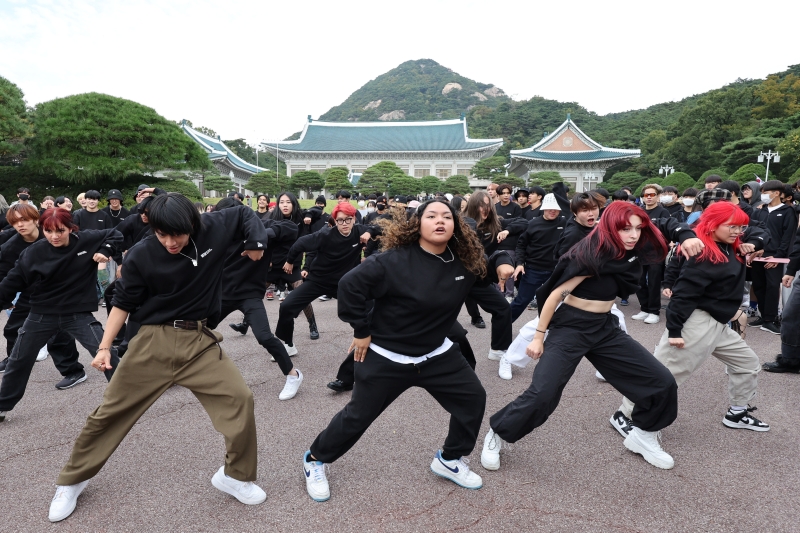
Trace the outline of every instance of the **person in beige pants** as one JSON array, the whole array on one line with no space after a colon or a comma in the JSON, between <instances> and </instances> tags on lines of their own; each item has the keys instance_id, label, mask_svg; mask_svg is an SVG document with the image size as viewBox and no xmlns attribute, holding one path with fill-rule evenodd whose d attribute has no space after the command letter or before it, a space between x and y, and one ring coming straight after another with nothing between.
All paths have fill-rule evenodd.
<instances>
[{"instance_id":1,"label":"person in beige pants","mask_svg":"<svg viewBox=\"0 0 800 533\"><path fill-rule=\"evenodd\" d=\"M711 354L728 367L730 407L722 421L726 427L764 432L770 429L769 425L757 419L751 414L756 408L749 405L757 393L757 376L762 366L757 356L741 337L727 324L739 309L745 278L745 265L739 254L745 254L763 246L764 233L748 228L749 217L738 207L728 202L718 202L705 209L695 231L706 246L701 254L686 261L673 287L670 303L667 308L667 327L654 354L656 359L668 368L679 387ZM622 405L609 421L624 437L630 432L633 403L624 397Z\"/></svg>"}]
</instances>

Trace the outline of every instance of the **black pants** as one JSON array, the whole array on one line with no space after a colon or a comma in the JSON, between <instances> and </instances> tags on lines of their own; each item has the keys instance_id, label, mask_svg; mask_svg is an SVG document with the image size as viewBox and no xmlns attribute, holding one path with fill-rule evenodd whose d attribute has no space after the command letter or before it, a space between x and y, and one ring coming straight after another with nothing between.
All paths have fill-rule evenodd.
<instances>
[{"instance_id":1,"label":"black pants","mask_svg":"<svg viewBox=\"0 0 800 533\"><path fill-rule=\"evenodd\" d=\"M752 266L752 287L757 299L761 316L766 321L771 322L777 319L780 294L780 286L783 275L783 265L779 264L776 268L766 269L765 263L753 261Z\"/></svg>"},{"instance_id":2,"label":"black pants","mask_svg":"<svg viewBox=\"0 0 800 533\"><path fill-rule=\"evenodd\" d=\"M513 443L543 424L556 408L564 388L583 357L587 358L611 385L636 404L632 414L633 425L647 431L658 431L670 425L677 417L677 385L670 371L638 343L620 329L618 320L614 315L590 313L562 303L553 317L544 346L544 353L535 367L531 385L521 395L490 418L490 427L506 441Z\"/></svg>"},{"instance_id":3,"label":"black pants","mask_svg":"<svg viewBox=\"0 0 800 533\"><path fill-rule=\"evenodd\" d=\"M338 279L335 283L327 282L323 282L307 278L299 287L290 292L285 300L280 304L279 313L279 318L274 335L288 345L293 346L293 339L294 319L312 302L317 298L323 295L336 297L338 289Z\"/></svg>"},{"instance_id":4,"label":"black pants","mask_svg":"<svg viewBox=\"0 0 800 533\"><path fill-rule=\"evenodd\" d=\"M115 290L115 285L117 280L116 279L109 284L104 293L103 297L106 304L106 311L109 316L112 309L112 301ZM125 339L127 326L124 322L112 343L114 345L118 345L122 343Z\"/></svg>"},{"instance_id":5,"label":"black pants","mask_svg":"<svg viewBox=\"0 0 800 533\"><path fill-rule=\"evenodd\" d=\"M460 323L456 321L451 328L446 337L458 345L460 351L470 367L474 370L476 366L476 358L467 337L467 330L463 328ZM353 384L355 368L354 351L350 351L345 359L340 366L337 374L336 379L348 384Z\"/></svg>"},{"instance_id":6,"label":"black pants","mask_svg":"<svg viewBox=\"0 0 800 533\"><path fill-rule=\"evenodd\" d=\"M221 320L235 310L241 311L244 315L244 319L250 326L257 341L275 359L284 375L288 375L293 370L293 365L282 343L273 335L269 325L267 314L262 299L253 298L242 300L222 300Z\"/></svg>"},{"instance_id":7,"label":"black pants","mask_svg":"<svg viewBox=\"0 0 800 533\"><path fill-rule=\"evenodd\" d=\"M346 453L385 409L406 390L414 386L424 388L450 415L449 432L442 449L447 456L460 457L469 455L474 449L485 408L486 394L477 376L460 353L457 344L449 350L418 364L398 364L369 349L364 361L356 365L354 390L350 401L331 421L326 429L317 436L310 449L316 459L325 463L332 463Z\"/></svg>"},{"instance_id":8,"label":"black pants","mask_svg":"<svg viewBox=\"0 0 800 533\"><path fill-rule=\"evenodd\" d=\"M471 318L472 322L476 322L482 318L477 304L473 298L467 297L465 301L465 305L468 313Z\"/></svg>"},{"instance_id":9,"label":"black pants","mask_svg":"<svg viewBox=\"0 0 800 533\"><path fill-rule=\"evenodd\" d=\"M39 350L52 336L59 332L66 332L73 336L91 355L96 353L104 333L102 326L91 313L84 312L67 315L46 315L30 313L19 331L19 336L8 362L0 386L0 411L9 411L22 399ZM119 361L116 355L116 350L112 350L111 364L115 370ZM104 372L110 381L113 370Z\"/></svg>"},{"instance_id":10,"label":"black pants","mask_svg":"<svg viewBox=\"0 0 800 533\"><path fill-rule=\"evenodd\" d=\"M470 311L470 299L472 299L474 304L478 305L492 315L491 324L491 349L496 350L507 350L512 341L512 330L511 309L509 304L505 298L494 286L490 285L483 286L475 285L470 291L465 303L470 316L474 318L473 311ZM475 310L476 315L480 317L479 313Z\"/></svg>"},{"instance_id":11,"label":"black pants","mask_svg":"<svg viewBox=\"0 0 800 533\"><path fill-rule=\"evenodd\" d=\"M51 356L54 364L61 375L65 377L81 371L85 368L79 361L79 355L74 338L68 332L60 331L50 338L46 344L48 352ZM18 337L18 332L30 312L30 308L23 308L15 307L9 317L3 332L7 342L7 356L10 356Z\"/></svg>"},{"instance_id":12,"label":"black pants","mask_svg":"<svg viewBox=\"0 0 800 533\"><path fill-rule=\"evenodd\" d=\"M643 265L643 269L639 284L640 288L636 293L638 299L640 304L641 311L656 315L660 315L661 303L661 285L663 281L665 267L662 263L650 265Z\"/></svg>"}]
</instances>

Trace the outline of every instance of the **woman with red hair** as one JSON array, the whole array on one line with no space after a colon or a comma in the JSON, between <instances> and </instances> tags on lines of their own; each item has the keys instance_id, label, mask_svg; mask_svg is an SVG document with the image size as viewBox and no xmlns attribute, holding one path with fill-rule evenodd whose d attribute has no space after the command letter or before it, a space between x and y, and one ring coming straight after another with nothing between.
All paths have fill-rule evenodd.
<instances>
[{"instance_id":1,"label":"woman with red hair","mask_svg":"<svg viewBox=\"0 0 800 533\"><path fill-rule=\"evenodd\" d=\"M293 244L288 253L283 268L285 273L290 274L294 272L296 260L305 252L306 258L301 273L304 282L292 291L280 305L279 318L274 335L283 341L290 356L297 354L297 348L293 344L294 319L312 302L322 295L337 296L339 279L361 262L361 253L364 246L369 239L379 234L378 228L356 224L356 208L348 203L340 203L334 208L330 219L335 222L335 228L325 227L314 233L301 237Z\"/></svg>"},{"instance_id":2,"label":"woman with red hair","mask_svg":"<svg viewBox=\"0 0 800 533\"><path fill-rule=\"evenodd\" d=\"M59 208L49 208L39 217L39 227L43 232L46 240L35 241L21 254L15 266L0 283L0 308L7 309L17 293L25 291L30 287L30 312L19 332L18 338L8 361L0 388L0 422L4 419L6 412L14 408L24 394L38 351L54 335L62 331L69 333L92 354L97 352L104 332L101 325L92 314L98 307L95 287L97 264L108 260L122 244L122 235L114 229L78 231L69 211ZM110 380L112 370L105 373Z\"/></svg>"},{"instance_id":3,"label":"woman with red hair","mask_svg":"<svg viewBox=\"0 0 800 533\"><path fill-rule=\"evenodd\" d=\"M666 366L680 386L711 354L727 366L730 407L723 419L725 427L765 432L771 427L750 414L757 408L749 406L757 391L757 375L761 366L756 354L728 324L739 310L745 281L746 266L742 256L742 234L748 228L749 217L737 206L729 202L716 202L704 210L694 231L706 246L699 255L686 261L672 289L672 295L666 311L667 327L655 352L655 357ZM625 397L620 410L629 417L634 407L634 402ZM764 247L761 239L749 239L757 248Z\"/></svg>"},{"instance_id":4,"label":"woman with red hair","mask_svg":"<svg viewBox=\"0 0 800 533\"><path fill-rule=\"evenodd\" d=\"M540 314L537 330L526 351L531 358L540 359L534 371L531 386L517 398L492 416L481 456L481 463L486 469L495 470L500 468L500 448L504 442L515 442L545 422L557 406L564 388L582 359L586 357L611 385L628 397L635 397L637 404L632 417L634 427L626 439L625 446L659 468L673 468L673 460L658 444L657 432L672 423L677 413L677 385L668 370L637 342L620 329L618 318L610 312L616 297L626 298L637 290L643 264L657 264L665 259L667 248L662 232L672 241L682 242L686 256L700 252L702 244L686 226L671 219L657 219L654 223L641 208L624 202L610 204L594 230L562 256L551 277L537 292Z\"/></svg>"}]
</instances>

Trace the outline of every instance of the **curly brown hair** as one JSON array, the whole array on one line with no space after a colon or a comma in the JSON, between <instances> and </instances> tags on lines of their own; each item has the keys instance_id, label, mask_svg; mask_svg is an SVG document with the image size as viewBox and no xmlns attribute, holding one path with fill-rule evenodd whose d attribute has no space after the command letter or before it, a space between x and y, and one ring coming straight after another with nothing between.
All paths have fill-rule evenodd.
<instances>
[{"instance_id":1,"label":"curly brown hair","mask_svg":"<svg viewBox=\"0 0 800 533\"><path fill-rule=\"evenodd\" d=\"M439 200L429 200L419 206L412 216L407 217L404 211L399 210L394 213L392 221L386 220L378 221L383 228L381 239L382 248L386 250L418 243L420 238L420 217L431 203L437 202L447 206L452 214L454 222L454 233L447 245L457 256L468 271L480 277L484 277L487 272L484 250L476 234L463 220L453 207L447 203Z\"/></svg>"}]
</instances>

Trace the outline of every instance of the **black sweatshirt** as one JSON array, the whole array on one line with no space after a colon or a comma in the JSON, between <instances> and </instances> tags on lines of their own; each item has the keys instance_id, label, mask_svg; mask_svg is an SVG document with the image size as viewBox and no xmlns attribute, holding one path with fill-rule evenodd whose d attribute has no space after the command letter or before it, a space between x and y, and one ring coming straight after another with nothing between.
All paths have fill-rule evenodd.
<instances>
[{"instance_id":1,"label":"black sweatshirt","mask_svg":"<svg viewBox=\"0 0 800 533\"><path fill-rule=\"evenodd\" d=\"M244 250L244 243L238 242L229 248L222 275L222 300L240 300L256 298L260 300L264 297L267 277L270 267L272 251L281 243L295 243L298 231L297 225L291 221L279 221L269 219L261 221L267 229L268 239L266 248L263 258L257 262L241 255Z\"/></svg>"},{"instance_id":2,"label":"black sweatshirt","mask_svg":"<svg viewBox=\"0 0 800 533\"><path fill-rule=\"evenodd\" d=\"M112 210L110 205L101 210L101 211L106 214L111 223L111 226L115 228L126 218L130 215L130 212L125 208L121 206L119 210L116 211Z\"/></svg>"},{"instance_id":3,"label":"black sweatshirt","mask_svg":"<svg viewBox=\"0 0 800 533\"><path fill-rule=\"evenodd\" d=\"M548 220L543 216L537 217L529 221L527 228L519 238L516 250L516 265L535 270L546 271L553 271L557 263L555 256L556 246L564 231L567 220L562 214L552 220Z\"/></svg>"},{"instance_id":4,"label":"black sweatshirt","mask_svg":"<svg viewBox=\"0 0 800 533\"><path fill-rule=\"evenodd\" d=\"M73 213L73 222L78 226L80 230L98 230L109 229L113 227L110 215L108 215L104 210L99 210L95 212L90 212L85 209L81 209Z\"/></svg>"},{"instance_id":5,"label":"black sweatshirt","mask_svg":"<svg viewBox=\"0 0 800 533\"><path fill-rule=\"evenodd\" d=\"M244 241L244 250L265 250L268 233L263 224L247 206L243 205L205 214L201 217L203 228L180 252L185 255L170 254L154 235L149 235L129 249L123 262L122 277L117 283L112 305L130 313L131 320L144 324L165 324L177 320L197 320L208 319L209 327L213 328L217 326L221 309L221 282L223 268L228 248L233 241ZM197 267L193 266L191 259L197 259Z\"/></svg>"},{"instance_id":6,"label":"black sweatshirt","mask_svg":"<svg viewBox=\"0 0 800 533\"><path fill-rule=\"evenodd\" d=\"M478 235L485 252L488 256L492 256L497 250L512 250L516 248L518 236L527 228L528 221L522 218L514 218L512 219L499 219L501 231L508 231L509 235L502 242L498 243L496 234L494 238L490 232L481 232L477 229Z\"/></svg>"},{"instance_id":7,"label":"black sweatshirt","mask_svg":"<svg viewBox=\"0 0 800 533\"><path fill-rule=\"evenodd\" d=\"M440 347L458 315L461 307L475 280L475 276L467 271L457 256L451 261L452 254L447 250L440 256L429 253L416 244L392 249L372 256L341 278L338 290L338 312L340 319L351 324L356 338L372 337L372 342L385 349L412 357L425 355ZM367 311L367 301L374 299L374 308L370 316Z\"/></svg>"},{"instance_id":8,"label":"black sweatshirt","mask_svg":"<svg viewBox=\"0 0 800 533\"><path fill-rule=\"evenodd\" d=\"M778 258L788 258L791 250L798 224L798 220L796 212L790 207L783 204L769 213L766 205L762 207L762 211L767 211L766 223L771 238L770 242L765 249L765 257L772 256Z\"/></svg>"},{"instance_id":9,"label":"black sweatshirt","mask_svg":"<svg viewBox=\"0 0 800 533\"><path fill-rule=\"evenodd\" d=\"M494 207L497 215L504 218L508 219L513 218L518 218L522 217L522 211L519 205L513 202L509 202L509 204L505 206L502 206L501 202L497 202Z\"/></svg>"},{"instance_id":10,"label":"black sweatshirt","mask_svg":"<svg viewBox=\"0 0 800 533\"><path fill-rule=\"evenodd\" d=\"M736 258L735 251L730 244L716 243L729 259L726 263L713 264L710 260L697 261L697 257L691 258L684 263L679 276L673 287L673 294L666 309L667 329L670 338L681 338L683 326L695 309L705 310L717 321L724 324L729 322L741 305L744 287L746 266Z\"/></svg>"},{"instance_id":11,"label":"black sweatshirt","mask_svg":"<svg viewBox=\"0 0 800 533\"><path fill-rule=\"evenodd\" d=\"M309 273L310 277L320 282L335 285L343 276L360 262L361 252L364 246L360 241L360 235L367 231L373 236L377 235L379 231L372 227L355 224L349 235L345 237L339 232L338 228L323 228L312 234L301 237L292 246L287 255L287 262L294 263L302 253L307 253L307 258L305 268ZM309 261L308 254L315 253L313 260Z\"/></svg>"},{"instance_id":12,"label":"black sweatshirt","mask_svg":"<svg viewBox=\"0 0 800 533\"><path fill-rule=\"evenodd\" d=\"M570 248L576 244L590 233L595 228L581 225L573 218L567 222L563 232L560 237L555 249L555 260L557 261L563 255L568 252Z\"/></svg>"},{"instance_id":13,"label":"black sweatshirt","mask_svg":"<svg viewBox=\"0 0 800 533\"><path fill-rule=\"evenodd\" d=\"M14 267L21 253L35 242L45 238L41 230L36 241L31 242L27 242L18 234L15 235L0 247L0 280L4 279L7 275ZM20 296L15 305L15 307L22 309L30 308L30 294L32 287L21 292Z\"/></svg>"},{"instance_id":14,"label":"black sweatshirt","mask_svg":"<svg viewBox=\"0 0 800 533\"><path fill-rule=\"evenodd\" d=\"M653 209L648 209L643 206L643 208L648 216L650 217L651 221L656 222L656 220L671 217L671 213L665 208L661 204L657 204Z\"/></svg>"},{"instance_id":15,"label":"black sweatshirt","mask_svg":"<svg viewBox=\"0 0 800 533\"><path fill-rule=\"evenodd\" d=\"M122 236L114 229L105 230L86 230L70 234L69 244L64 247L54 247L45 239L41 239L27 247L20 255L15 267L9 272L0 284L0 308L9 308L17 292L23 292L30 287L30 304L32 313L45 314L65 314L96 311L98 306L96 287L97 279L97 264L93 259L94 253L100 253L108 257L113 256L122 242Z\"/></svg>"}]
</instances>

